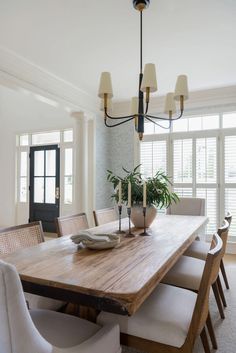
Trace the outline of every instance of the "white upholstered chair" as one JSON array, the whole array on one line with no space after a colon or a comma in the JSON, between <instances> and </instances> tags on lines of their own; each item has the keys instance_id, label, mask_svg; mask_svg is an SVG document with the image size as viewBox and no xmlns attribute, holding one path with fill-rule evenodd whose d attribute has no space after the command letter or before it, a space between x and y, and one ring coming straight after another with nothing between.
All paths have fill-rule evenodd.
<instances>
[{"instance_id":1,"label":"white upholstered chair","mask_svg":"<svg viewBox=\"0 0 236 353\"><path fill-rule=\"evenodd\" d=\"M167 209L167 214L178 215L185 215L200 216L204 216L205 214L205 199L199 198L185 198L183 197L178 199L180 200L170 205Z\"/></svg>"},{"instance_id":2,"label":"white upholstered chair","mask_svg":"<svg viewBox=\"0 0 236 353\"><path fill-rule=\"evenodd\" d=\"M20 280L18 274L13 266L0 261L0 351L3 353L106 353L121 353L119 338L119 329L118 325L113 324L102 327L98 325L76 317L51 311L43 310L38 310L28 311L26 305Z\"/></svg>"},{"instance_id":3,"label":"white upholstered chair","mask_svg":"<svg viewBox=\"0 0 236 353\"><path fill-rule=\"evenodd\" d=\"M135 314L130 317L102 312L98 315L97 322L99 324L118 323L121 331L121 343L134 347L142 351L146 351L150 353L164 352L173 353L192 353L193 347L196 337L200 334L204 348L206 353L210 352L208 340L206 335L205 326L207 324L209 331L214 334L208 308L210 285L214 276L214 269L220 260L222 249L222 242L219 236L215 234L214 239L214 248L209 251L203 273L198 294L188 290L160 283L150 296L146 300ZM213 345L216 347L216 340L211 336Z\"/></svg>"},{"instance_id":4,"label":"white upholstered chair","mask_svg":"<svg viewBox=\"0 0 236 353\"><path fill-rule=\"evenodd\" d=\"M31 223L0 229L0 256L5 254L9 254L41 243L44 242L44 237L43 232L42 225L40 221L36 221ZM28 304L30 309L38 309L57 310L61 308L65 303L61 301L56 300L49 298L43 297L29 293L25 293L25 298Z\"/></svg>"}]
</instances>

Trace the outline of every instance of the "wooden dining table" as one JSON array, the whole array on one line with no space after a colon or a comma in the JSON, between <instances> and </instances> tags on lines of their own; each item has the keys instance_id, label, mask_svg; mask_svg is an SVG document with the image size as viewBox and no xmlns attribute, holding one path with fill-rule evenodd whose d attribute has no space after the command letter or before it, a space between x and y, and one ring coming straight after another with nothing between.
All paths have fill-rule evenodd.
<instances>
[{"instance_id":1,"label":"wooden dining table","mask_svg":"<svg viewBox=\"0 0 236 353\"><path fill-rule=\"evenodd\" d=\"M78 304L100 310L126 315L131 315L135 313L165 275L194 240L200 229L207 224L207 217L199 216L158 215L151 226L151 236L140 236L143 230L132 228L135 237L129 238L122 235L120 243L116 248L104 250L91 250L77 246L71 241L70 236L53 239L32 247L16 251L15 253L0 257L5 261L15 265L22 281L24 291L35 294ZM108 233L115 232L118 228L118 222L112 222L89 230L94 233ZM124 230L128 230L128 222L125 218L121 223Z\"/></svg>"}]
</instances>

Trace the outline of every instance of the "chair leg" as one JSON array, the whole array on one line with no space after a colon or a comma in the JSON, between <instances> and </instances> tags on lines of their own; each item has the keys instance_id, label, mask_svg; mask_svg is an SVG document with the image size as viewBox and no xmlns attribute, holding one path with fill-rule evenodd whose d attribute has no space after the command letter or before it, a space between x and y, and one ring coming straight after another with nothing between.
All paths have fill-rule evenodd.
<instances>
[{"instance_id":1,"label":"chair leg","mask_svg":"<svg viewBox=\"0 0 236 353\"><path fill-rule=\"evenodd\" d=\"M210 349L208 340L207 335L205 328L206 327L204 327L200 335L201 339L204 349L205 353L210 353Z\"/></svg>"},{"instance_id":2,"label":"chair leg","mask_svg":"<svg viewBox=\"0 0 236 353\"><path fill-rule=\"evenodd\" d=\"M221 281L219 275L217 278L217 283L219 291L220 296L224 307L227 307L227 305L225 297L222 286Z\"/></svg>"},{"instance_id":3,"label":"chair leg","mask_svg":"<svg viewBox=\"0 0 236 353\"><path fill-rule=\"evenodd\" d=\"M207 320L206 322L209 334L211 339L212 345L212 346L214 349L218 349L218 347L215 334L214 329L213 327L211 317L209 312L208 315Z\"/></svg>"},{"instance_id":4,"label":"chair leg","mask_svg":"<svg viewBox=\"0 0 236 353\"><path fill-rule=\"evenodd\" d=\"M220 265L221 272L225 283L227 289L229 289L229 285L225 269L223 260L222 258Z\"/></svg>"},{"instance_id":5,"label":"chair leg","mask_svg":"<svg viewBox=\"0 0 236 353\"><path fill-rule=\"evenodd\" d=\"M222 319L225 319L225 316L223 310L221 299L219 294L219 290L218 287L217 282L216 282L212 284L212 287L216 301L220 315Z\"/></svg>"}]
</instances>

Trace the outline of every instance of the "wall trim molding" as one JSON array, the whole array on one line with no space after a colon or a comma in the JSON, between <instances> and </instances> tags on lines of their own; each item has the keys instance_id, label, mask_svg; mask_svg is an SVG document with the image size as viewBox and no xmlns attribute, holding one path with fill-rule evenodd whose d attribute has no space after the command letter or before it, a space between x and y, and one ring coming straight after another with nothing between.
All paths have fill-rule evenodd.
<instances>
[{"instance_id":1,"label":"wall trim molding","mask_svg":"<svg viewBox=\"0 0 236 353\"><path fill-rule=\"evenodd\" d=\"M190 92L190 96L188 101L186 101L185 105L186 111L192 111L205 108L224 106L228 106L232 105L236 106L236 85L232 85L234 86L221 87L209 89L198 91L194 91ZM165 96L161 96L157 97L152 97L150 105L150 112L163 113L164 109ZM127 114L130 110L130 101L124 101L120 102L113 103L113 110L116 115Z\"/></svg>"},{"instance_id":2,"label":"wall trim molding","mask_svg":"<svg viewBox=\"0 0 236 353\"><path fill-rule=\"evenodd\" d=\"M23 57L3 47L0 47L0 84L16 90L30 91L31 92L36 93L60 103L65 108L73 110L82 110L86 115L97 114L98 110L98 99L93 97L83 90L67 81L64 80L29 61Z\"/></svg>"}]
</instances>

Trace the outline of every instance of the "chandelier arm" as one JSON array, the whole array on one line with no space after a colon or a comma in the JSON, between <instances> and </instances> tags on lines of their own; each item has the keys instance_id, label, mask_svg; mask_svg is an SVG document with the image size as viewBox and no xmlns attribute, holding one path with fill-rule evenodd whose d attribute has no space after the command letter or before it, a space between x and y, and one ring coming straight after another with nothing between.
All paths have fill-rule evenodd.
<instances>
[{"instance_id":1,"label":"chandelier arm","mask_svg":"<svg viewBox=\"0 0 236 353\"><path fill-rule=\"evenodd\" d=\"M132 115L134 114L125 116L117 117L111 116L108 114L106 109L105 109L104 113L105 111L105 116L110 119L117 120L121 120L130 118L134 118L134 115Z\"/></svg>"},{"instance_id":2,"label":"chandelier arm","mask_svg":"<svg viewBox=\"0 0 236 353\"><path fill-rule=\"evenodd\" d=\"M169 120L169 126L167 127L165 127L157 123L148 117L146 115L146 119L151 122L160 127L164 129L168 129L166 130L170 129L172 121L168 119L165 120Z\"/></svg>"},{"instance_id":3,"label":"chandelier arm","mask_svg":"<svg viewBox=\"0 0 236 353\"><path fill-rule=\"evenodd\" d=\"M181 111L180 115L176 117L172 117L171 119L169 118L160 117L147 114L144 116L147 118L155 119L165 121L174 121L180 119L183 115L183 111Z\"/></svg>"},{"instance_id":4,"label":"chandelier arm","mask_svg":"<svg viewBox=\"0 0 236 353\"><path fill-rule=\"evenodd\" d=\"M145 117L147 115L149 107L149 102L146 102Z\"/></svg>"},{"instance_id":5,"label":"chandelier arm","mask_svg":"<svg viewBox=\"0 0 236 353\"><path fill-rule=\"evenodd\" d=\"M110 128L118 126L126 123L127 122L128 122L134 119L134 117L133 117L131 118L130 118L126 120L112 125L108 125L107 122L107 121L108 120L104 119L105 126Z\"/></svg>"}]
</instances>

